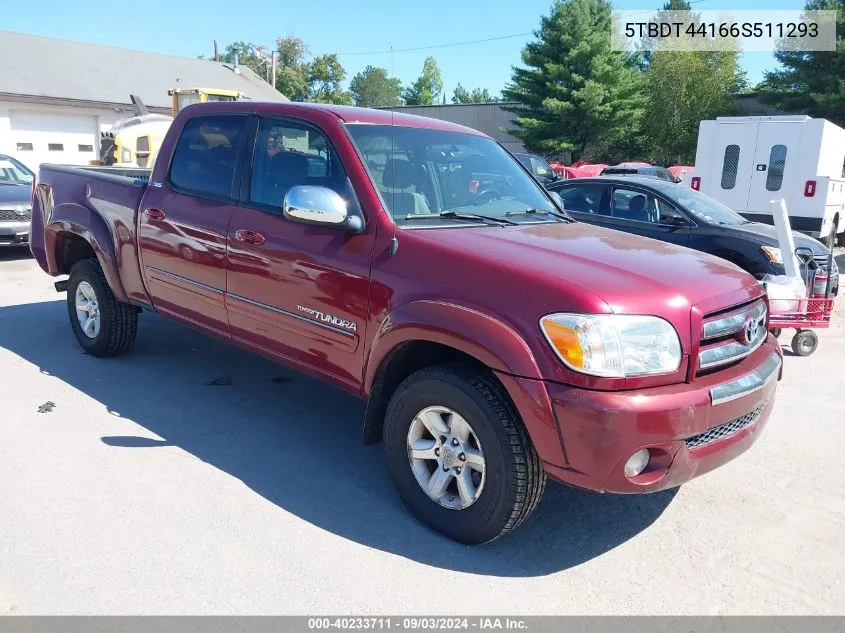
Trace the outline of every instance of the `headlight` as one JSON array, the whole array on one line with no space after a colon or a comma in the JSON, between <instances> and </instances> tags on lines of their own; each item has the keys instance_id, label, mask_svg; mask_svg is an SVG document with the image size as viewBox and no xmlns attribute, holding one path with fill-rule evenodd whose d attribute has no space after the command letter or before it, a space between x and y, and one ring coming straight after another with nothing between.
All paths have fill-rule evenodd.
<instances>
[{"instance_id":1,"label":"headlight","mask_svg":"<svg viewBox=\"0 0 845 633\"><path fill-rule=\"evenodd\" d=\"M651 316L621 315L586 315L566 313L558 313L545 316L540 321L540 326L547 340L562 361L573 370L586 374L609 377L622 377L669 373L678 369L681 361L681 348L679 339L674 327L662 318Z\"/></svg>"},{"instance_id":2,"label":"headlight","mask_svg":"<svg viewBox=\"0 0 845 633\"><path fill-rule=\"evenodd\" d=\"M779 264L783 264L782 254L780 248L767 246L762 246L761 250L765 256L769 259L770 262Z\"/></svg>"},{"instance_id":3,"label":"headlight","mask_svg":"<svg viewBox=\"0 0 845 633\"><path fill-rule=\"evenodd\" d=\"M23 217L30 215L31 211L31 204L19 204L17 205L12 205L12 209L18 216Z\"/></svg>"}]
</instances>

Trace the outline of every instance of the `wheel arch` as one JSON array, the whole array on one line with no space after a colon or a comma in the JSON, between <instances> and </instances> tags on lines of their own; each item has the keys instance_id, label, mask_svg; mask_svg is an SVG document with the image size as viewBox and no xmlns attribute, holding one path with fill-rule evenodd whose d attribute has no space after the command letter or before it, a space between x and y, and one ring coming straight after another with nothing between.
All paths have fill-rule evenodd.
<instances>
[{"instance_id":1,"label":"wheel arch","mask_svg":"<svg viewBox=\"0 0 845 633\"><path fill-rule=\"evenodd\" d=\"M533 354L524 339L507 324L474 309L454 304L436 301L420 301L407 304L393 311L383 322L371 343L365 369L363 395L368 402L363 431L365 443L372 444L380 441L387 404L394 391L407 376L424 367L447 362L461 362L491 373L506 395L513 401L513 397L495 374L499 372L532 378L541 379L541 375Z\"/></svg>"}]
</instances>

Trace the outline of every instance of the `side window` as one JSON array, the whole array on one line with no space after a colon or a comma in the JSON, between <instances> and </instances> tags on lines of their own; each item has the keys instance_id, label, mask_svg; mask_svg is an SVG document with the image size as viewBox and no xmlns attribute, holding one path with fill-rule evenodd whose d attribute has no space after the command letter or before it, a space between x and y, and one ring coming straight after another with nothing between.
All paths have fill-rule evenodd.
<instances>
[{"instance_id":1,"label":"side window","mask_svg":"<svg viewBox=\"0 0 845 633\"><path fill-rule=\"evenodd\" d=\"M530 171L533 173L533 170L530 157L523 155L517 155L516 157L518 161Z\"/></svg>"},{"instance_id":2,"label":"side window","mask_svg":"<svg viewBox=\"0 0 845 633\"><path fill-rule=\"evenodd\" d=\"M783 180L785 163L787 154L787 146L779 144L773 146L770 151L769 164L766 182L766 189L769 191L780 191Z\"/></svg>"},{"instance_id":3,"label":"side window","mask_svg":"<svg viewBox=\"0 0 845 633\"><path fill-rule=\"evenodd\" d=\"M731 145L726 146L724 154L721 181L721 188L724 190L729 190L734 188L736 184L737 175L740 153L740 149L738 145Z\"/></svg>"},{"instance_id":4,"label":"side window","mask_svg":"<svg viewBox=\"0 0 845 633\"><path fill-rule=\"evenodd\" d=\"M588 214L602 214L601 203L605 189L605 185L595 184L585 184L581 185L569 186L558 190L564 202L564 208L569 211Z\"/></svg>"},{"instance_id":5,"label":"side window","mask_svg":"<svg viewBox=\"0 0 845 633\"><path fill-rule=\"evenodd\" d=\"M671 225L676 226L687 224L687 219L671 205L663 200L659 199L655 199L657 211L656 217L659 224Z\"/></svg>"},{"instance_id":6,"label":"side window","mask_svg":"<svg viewBox=\"0 0 845 633\"><path fill-rule=\"evenodd\" d=\"M637 191L619 187L614 190L611 209L613 217L622 219L655 224L659 224L661 211L658 206L658 202L653 196ZM663 205L671 214L675 211L667 205Z\"/></svg>"},{"instance_id":7,"label":"side window","mask_svg":"<svg viewBox=\"0 0 845 633\"><path fill-rule=\"evenodd\" d=\"M272 119L263 119L259 126L252 162L250 201L281 209L285 195L292 186L309 185L328 187L346 198L346 175L334 150L322 133L310 127L292 122L284 122Z\"/></svg>"},{"instance_id":8,"label":"side window","mask_svg":"<svg viewBox=\"0 0 845 633\"><path fill-rule=\"evenodd\" d=\"M187 122L177 142L170 169L170 181L176 188L200 195L204 194L217 198L231 198L239 150L245 141L247 117L228 115L211 115L192 119Z\"/></svg>"}]
</instances>

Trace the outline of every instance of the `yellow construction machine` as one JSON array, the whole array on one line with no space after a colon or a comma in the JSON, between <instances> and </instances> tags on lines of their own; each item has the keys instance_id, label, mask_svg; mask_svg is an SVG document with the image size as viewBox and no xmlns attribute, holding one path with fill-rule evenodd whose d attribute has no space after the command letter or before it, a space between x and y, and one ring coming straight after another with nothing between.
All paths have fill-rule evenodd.
<instances>
[{"instance_id":1,"label":"yellow construction machine","mask_svg":"<svg viewBox=\"0 0 845 633\"><path fill-rule=\"evenodd\" d=\"M139 97L135 95L129 95L135 110L134 116L117 122L108 132L101 133L100 159L90 164L123 167L151 168L160 149L165 135L173 120L180 111L189 105L196 103L248 100L248 96L242 92L229 90L190 88L169 89L168 94L172 99L171 116L150 113Z\"/></svg>"}]
</instances>

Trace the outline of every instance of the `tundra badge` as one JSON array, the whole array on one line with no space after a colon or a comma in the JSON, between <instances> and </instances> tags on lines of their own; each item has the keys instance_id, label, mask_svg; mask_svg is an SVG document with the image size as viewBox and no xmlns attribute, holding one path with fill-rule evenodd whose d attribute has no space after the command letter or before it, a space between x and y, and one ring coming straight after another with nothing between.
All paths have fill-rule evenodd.
<instances>
[{"instance_id":1,"label":"tundra badge","mask_svg":"<svg viewBox=\"0 0 845 633\"><path fill-rule=\"evenodd\" d=\"M298 305L297 309L301 312L316 320L326 323L351 331L356 332L357 330L357 324L337 316L330 315L314 309Z\"/></svg>"}]
</instances>

